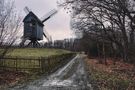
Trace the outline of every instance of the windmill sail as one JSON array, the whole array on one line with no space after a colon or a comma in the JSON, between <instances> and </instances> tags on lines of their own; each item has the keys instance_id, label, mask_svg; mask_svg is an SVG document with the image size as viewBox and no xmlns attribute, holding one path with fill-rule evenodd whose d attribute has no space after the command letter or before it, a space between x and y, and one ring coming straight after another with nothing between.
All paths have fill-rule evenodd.
<instances>
[{"instance_id":1,"label":"windmill sail","mask_svg":"<svg viewBox=\"0 0 135 90\"><path fill-rule=\"evenodd\" d=\"M44 22L54 15L58 12L56 9L54 9L52 10L40 19L42 20L40 21Z\"/></svg>"},{"instance_id":2,"label":"windmill sail","mask_svg":"<svg viewBox=\"0 0 135 90\"><path fill-rule=\"evenodd\" d=\"M24 9L25 13L28 14L29 14L30 11L31 13L31 10L26 6Z\"/></svg>"},{"instance_id":3,"label":"windmill sail","mask_svg":"<svg viewBox=\"0 0 135 90\"><path fill-rule=\"evenodd\" d=\"M48 41L48 42L52 42L52 39L48 32L45 30L45 27L44 29L44 33L43 34Z\"/></svg>"}]
</instances>

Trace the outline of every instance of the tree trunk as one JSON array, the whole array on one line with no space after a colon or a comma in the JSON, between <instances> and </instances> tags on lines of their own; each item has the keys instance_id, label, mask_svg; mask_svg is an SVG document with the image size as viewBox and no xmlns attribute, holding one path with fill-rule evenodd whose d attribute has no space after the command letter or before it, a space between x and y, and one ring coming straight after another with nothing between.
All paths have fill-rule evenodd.
<instances>
[{"instance_id":1,"label":"tree trunk","mask_svg":"<svg viewBox=\"0 0 135 90\"><path fill-rule=\"evenodd\" d=\"M100 51L100 47L98 41L97 43L97 49L98 53L99 63L102 64L103 63L101 58Z\"/></svg>"},{"instance_id":2,"label":"tree trunk","mask_svg":"<svg viewBox=\"0 0 135 90\"><path fill-rule=\"evenodd\" d=\"M105 50L105 46L104 39L102 45L102 50L104 62L105 65L107 65L106 54Z\"/></svg>"}]
</instances>

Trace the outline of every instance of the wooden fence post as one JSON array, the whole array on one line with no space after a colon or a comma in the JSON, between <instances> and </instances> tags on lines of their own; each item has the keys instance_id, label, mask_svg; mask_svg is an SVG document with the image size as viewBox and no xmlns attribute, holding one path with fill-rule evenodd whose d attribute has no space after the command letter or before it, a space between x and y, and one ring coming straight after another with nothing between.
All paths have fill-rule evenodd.
<instances>
[{"instance_id":1,"label":"wooden fence post","mask_svg":"<svg viewBox=\"0 0 135 90\"><path fill-rule=\"evenodd\" d=\"M42 72L43 72L42 67L42 60L43 59L39 58L39 67L41 71Z\"/></svg>"},{"instance_id":2,"label":"wooden fence post","mask_svg":"<svg viewBox=\"0 0 135 90\"><path fill-rule=\"evenodd\" d=\"M17 70L17 57L15 58L16 64L16 72Z\"/></svg>"}]
</instances>

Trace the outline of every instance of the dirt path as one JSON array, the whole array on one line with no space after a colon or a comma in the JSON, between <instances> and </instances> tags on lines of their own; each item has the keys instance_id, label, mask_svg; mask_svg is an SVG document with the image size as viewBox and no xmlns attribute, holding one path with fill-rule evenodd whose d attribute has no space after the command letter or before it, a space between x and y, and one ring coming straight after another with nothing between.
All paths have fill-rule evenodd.
<instances>
[{"instance_id":1,"label":"dirt path","mask_svg":"<svg viewBox=\"0 0 135 90\"><path fill-rule=\"evenodd\" d=\"M87 79L87 75L84 68L83 56L82 55L78 55L73 59L68 63L68 64L61 68L57 71L51 75L47 77L45 77L39 80L37 80L27 85L19 86L9 90L92 90L91 86L88 82Z\"/></svg>"}]
</instances>

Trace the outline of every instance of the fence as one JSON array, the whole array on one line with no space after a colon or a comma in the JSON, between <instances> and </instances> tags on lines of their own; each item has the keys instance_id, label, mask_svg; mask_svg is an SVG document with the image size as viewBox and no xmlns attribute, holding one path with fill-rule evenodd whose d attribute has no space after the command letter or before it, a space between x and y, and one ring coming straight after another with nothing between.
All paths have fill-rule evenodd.
<instances>
[{"instance_id":1,"label":"fence","mask_svg":"<svg viewBox=\"0 0 135 90\"><path fill-rule=\"evenodd\" d=\"M46 72L53 72L51 71L55 70L61 66L69 61L74 55L73 53L67 53L69 54L56 55L48 57L44 57L34 58L36 57L22 58L15 57L1 58L0 61L0 69L8 70L23 71L31 71Z\"/></svg>"}]
</instances>

